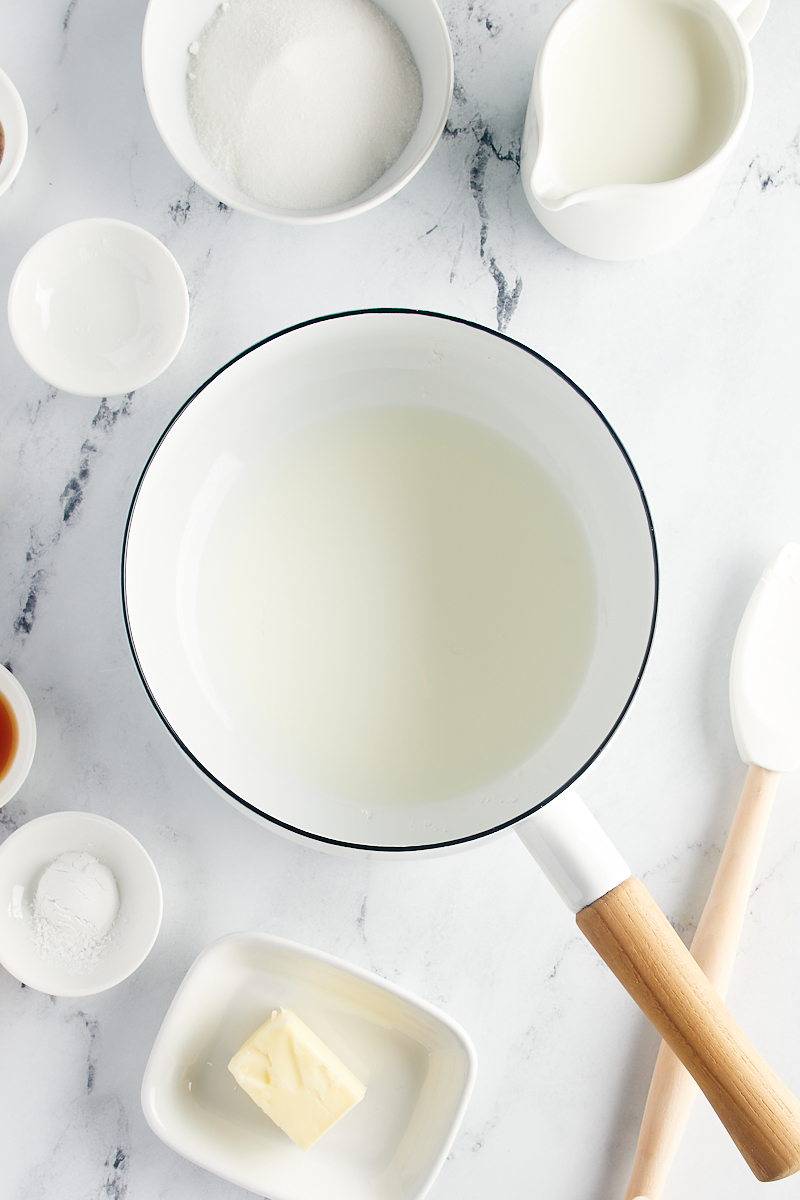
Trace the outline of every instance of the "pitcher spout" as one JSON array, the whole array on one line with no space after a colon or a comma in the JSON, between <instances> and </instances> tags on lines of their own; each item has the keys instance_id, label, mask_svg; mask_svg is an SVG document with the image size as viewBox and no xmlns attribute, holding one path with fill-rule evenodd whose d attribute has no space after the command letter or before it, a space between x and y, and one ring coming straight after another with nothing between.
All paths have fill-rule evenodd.
<instances>
[{"instance_id":1,"label":"pitcher spout","mask_svg":"<svg viewBox=\"0 0 800 1200\"><path fill-rule=\"evenodd\" d=\"M552 166L543 155L540 144L529 177L530 191L539 205L546 210L554 212L561 211L577 203L579 193L567 187L558 177Z\"/></svg>"}]
</instances>

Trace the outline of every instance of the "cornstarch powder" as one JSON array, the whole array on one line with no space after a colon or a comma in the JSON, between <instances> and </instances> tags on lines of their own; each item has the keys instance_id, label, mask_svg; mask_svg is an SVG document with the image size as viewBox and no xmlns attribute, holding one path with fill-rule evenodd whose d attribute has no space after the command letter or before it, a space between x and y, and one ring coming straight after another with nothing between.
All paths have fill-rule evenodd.
<instances>
[{"instance_id":1,"label":"cornstarch powder","mask_svg":"<svg viewBox=\"0 0 800 1200\"><path fill-rule=\"evenodd\" d=\"M200 147L220 172L250 197L275 207L301 210L335 205L353 199L375 182L400 155L417 127L422 105L421 79L407 42L393 21L370 0L225 0L190 47L187 86L189 112Z\"/></svg>"},{"instance_id":2,"label":"cornstarch powder","mask_svg":"<svg viewBox=\"0 0 800 1200\"><path fill-rule=\"evenodd\" d=\"M38 884L33 904L32 929L36 948L41 957L59 963L72 973L91 971L105 956L113 943L120 902L116 880L111 870L94 856L84 851L69 851L61 854L45 869Z\"/></svg>"}]
</instances>

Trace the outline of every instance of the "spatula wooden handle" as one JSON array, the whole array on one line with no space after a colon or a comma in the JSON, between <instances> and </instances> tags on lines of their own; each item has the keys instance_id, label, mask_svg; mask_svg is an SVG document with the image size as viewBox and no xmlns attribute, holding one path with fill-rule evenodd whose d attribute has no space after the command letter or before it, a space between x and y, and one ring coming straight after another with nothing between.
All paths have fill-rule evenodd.
<instances>
[{"instance_id":1,"label":"spatula wooden handle","mask_svg":"<svg viewBox=\"0 0 800 1200\"><path fill-rule=\"evenodd\" d=\"M753 880L780 775L755 765L750 765L733 823L702 915L692 943L691 953L717 992L724 998L730 981ZM623 1200L645 1197L649 1200L659 1200L697 1093L697 1085L666 1043L662 1042L656 1062L644 1112L633 1166Z\"/></svg>"},{"instance_id":2,"label":"spatula wooden handle","mask_svg":"<svg viewBox=\"0 0 800 1200\"><path fill-rule=\"evenodd\" d=\"M800 1104L751 1045L704 974L640 881L632 876L576 914L579 927L699 1085L757 1178L763 1182L784 1178L800 1169Z\"/></svg>"}]
</instances>

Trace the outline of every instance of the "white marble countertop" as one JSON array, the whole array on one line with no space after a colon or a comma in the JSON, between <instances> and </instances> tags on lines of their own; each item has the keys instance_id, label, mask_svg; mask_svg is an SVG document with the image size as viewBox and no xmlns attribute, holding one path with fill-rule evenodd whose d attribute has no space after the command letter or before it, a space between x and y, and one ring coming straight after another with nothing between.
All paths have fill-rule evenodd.
<instances>
[{"instance_id":1,"label":"white marble countertop","mask_svg":"<svg viewBox=\"0 0 800 1200\"><path fill-rule=\"evenodd\" d=\"M128 650L120 606L120 548L130 497L151 447L176 408L222 363L275 330L321 314L377 305L439 310L507 331L563 369L607 414L635 462L653 511L662 575L661 608L653 654L637 699L618 737L582 784L581 793L684 937L691 937L745 777L730 729L726 683L732 642L743 608L765 563L784 541L800 540L800 286L800 108L797 83L800 8L777 0L752 44L757 88L751 118L706 218L676 249L645 261L617 265L581 258L550 239L527 208L518 173L519 144L536 53L561 0L447 0L443 7L454 46L457 86L446 134L423 170L392 200L355 220L308 228L279 225L222 209L185 176L162 144L149 115L139 69L144 0L1 0L0 65L16 83L28 111L31 144L21 174L0 202L0 294L33 241L65 221L101 214L136 222L168 244L187 277L193 308L185 347L161 379L131 395L98 401L57 393L25 367L4 324L0 330L0 657L24 683L36 710L40 742L28 782L0 814L0 837L38 815L72 807L110 816L139 837L157 864L165 894L164 924L152 954L134 976L107 993L77 1001L37 994L0 970L0 1126L3 1132L3 1195L18 1200L234 1200L240 1189L188 1163L159 1141L144 1121L138 1097L144 1066L166 1008L191 961L213 938L241 928L266 930L340 956L425 997L467 1027L478 1050L478 1080L461 1129L431 1199L612 1200L624 1192L658 1038L574 926L574 921L514 835L448 858L404 863L342 859L291 843L253 824L215 795L183 758L148 702ZM783 781L757 874L728 1003L742 1026L795 1092L800 1092L800 934L800 777ZM703 1099L699 1100L665 1192L667 1199L714 1196L746 1200L761 1189ZM774 1196L800 1198L800 1180L771 1185Z\"/></svg>"}]
</instances>

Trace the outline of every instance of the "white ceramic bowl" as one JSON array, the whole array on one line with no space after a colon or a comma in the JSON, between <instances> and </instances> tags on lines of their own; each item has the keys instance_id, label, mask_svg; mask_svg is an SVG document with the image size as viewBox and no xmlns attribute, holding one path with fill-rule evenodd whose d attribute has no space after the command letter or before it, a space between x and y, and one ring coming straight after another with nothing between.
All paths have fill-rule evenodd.
<instances>
[{"instance_id":1,"label":"white ceramic bowl","mask_svg":"<svg viewBox=\"0 0 800 1200\"><path fill-rule=\"evenodd\" d=\"M417 1200L427 1192L446 1157L466 1108L476 1072L476 1055L467 1034L445 1014L382 979L321 952L261 933L240 933L224 937L204 950L187 973L161 1026L146 1069L142 1087L143 1111L152 1129L166 1143L189 1160L255 1194L275 1200ZM291 1008L366 1085L365 1098L306 1152L299 1150L237 1086L226 1065L245 1039L279 1007Z\"/></svg>"},{"instance_id":2,"label":"white ceramic bowl","mask_svg":"<svg viewBox=\"0 0 800 1200\"><path fill-rule=\"evenodd\" d=\"M136 225L114 219L91 218L60 226L36 242L19 264L9 290L8 315L12 336L22 357L39 376L55 387L74 394L97 397L129 393L157 378L175 358L184 340L189 318L188 292L181 269L169 250L154 236Z\"/></svg>"},{"instance_id":3,"label":"white ceramic bowl","mask_svg":"<svg viewBox=\"0 0 800 1200\"><path fill-rule=\"evenodd\" d=\"M160 882L152 860L137 839L117 823L96 814L66 811L49 814L30 821L12 833L0 847L0 962L11 975L30 987L50 995L66 997L92 995L119 984L141 965L153 946L161 924L163 902ZM109 950L103 959L88 970L74 971L60 961L45 957L38 951L32 929L32 904L42 872L64 851L86 851L110 868L119 888L120 908Z\"/></svg>"},{"instance_id":4,"label":"white ceramic bowl","mask_svg":"<svg viewBox=\"0 0 800 1200\"><path fill-rule=\"evenodd\" d=\"M217 8L220 0L150 0L144 23L142 57L144 85L153 120L167 148L184 171L207 192L226 205L254 215L292 223L316 223L332 221L364 212L392 196L414 176L437 145L449 112L453 86L453 58L447 29L435 0L376 0L402 31L418 67L423 85L423 106L418 126L398 160L369 188L355 199L328 207L304 210L275 208L249 197L222 175L207 159L196 139L187 108L186 77L189 64L188 48Z\"/></svg>"},{"instance_id":5,"label":"white ceramic bowl","mask_svg":"<svg viewBox=\"0 0 800 1200\"><path fill-rule=\"evenodd\" d=\"M314 838L321 847L388 851L457 846L507 827L553 797L592 763L618 726L640 681L653 633L657 591L655 545L647 507L636 473L618 439L591 401L560 372L524 346L478 325L429 313L376 310L327 318L276 335L227 365L190 399L164 433L142 475L129 517L123 561L123 594L129 639L145 686L173 736L212 784L247 813L291 837ZM559 487L584 532L595 571L599 614L597 638L579 694L562 722L525 762L514 762L497 778L479 781L470 791L425 802L413 796L376 804L318 787L272 755L224 700L207 663L198 616L198 590L205 546L228 494L238 481L263 480L265 452L312 423L363 406L419 405L476 421L510 440L532 458ZM257 532L241 589L259 595ZM236 614L234 601L219 613L216 637L222 640ZM248 636L259 637L257 624L247 623Z\"/></svg>"},{"instance_id":6,"label":"white ceramic bowl","mask_svg":"<svg viewBox=\"0 0 800 1200\"><path fill-rule=\"evenodd\" d=\"M29 699L21 684L9 670L0 664L0 693L11 714L16 727L15 734L15 743L9 764L4 773L0 775L0 807L12 799L27 778L33 761L36 744L36 725L34 712Z\"/></svg>"},{"instance_id":7,"label":"white ceramic bowl","mask_svg":"<svg viewBox=\"0 0 800 1200\"><path fill-rule=\"evenodd\" d=\"M28 128L25 110L20 96L15 86L5 73L0 69L0 123L3 129L5 141L4 151L0 164L0 195L8 189L18 174L26 153L28 138Z\"/></svg>"}]
</instances>

